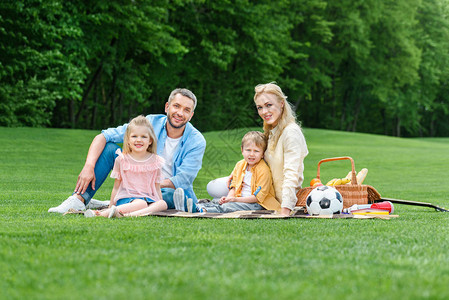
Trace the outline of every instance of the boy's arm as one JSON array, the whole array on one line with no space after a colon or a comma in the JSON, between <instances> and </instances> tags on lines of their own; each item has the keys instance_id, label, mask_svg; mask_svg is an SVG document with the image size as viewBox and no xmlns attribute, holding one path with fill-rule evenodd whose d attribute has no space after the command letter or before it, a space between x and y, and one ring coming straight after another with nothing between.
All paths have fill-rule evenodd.
<instances>
[{"instance_id":1,"label":"boy's arm","mask_svg":"<svg viewBox=\"0 0 449 300\"><path fill-rule=\"evenodd\" d=\"M115 197L119 188L120 184L121 184L121 180L117 179L115 179L114 185L111 193L111 197L109 207L110 208L111 206L116 204Z\"/></svg>"},{"instance_id":2,"label":"boy's arm","mask_svg":"<svg viewBox=\"0 0 449 300\"><path fill-rule=\"evenodd\" d=\"M235 188L231 188L231 189L226 197L222 197L220 200L220 204L226 203L229 202L233 202L252 203L256 203L257 201L257 200L256 196L253 195L245 197L235 197Z\"/></svg>"},{"instance_id":3,"label":"boy's arm","mask_svg":"<svg viewBox=\"0 0 449 300\"><path fill-rule=\"evenodd\" d=\"M220 198L219 203L219 204L223 204L224 203L230 202L230 198L231 199L235 198L235 187L234 187L230 188L230 189L227 195L228 196L224 196Z\"/></svg>"},{"instance_id":4,"label":"boy's arm","mask_svg":"<svg viewBox=\"0 0 449 300\"><path fill-rule=\"evenodd\" d=\"M256 196L252 195L251 196L243 197L234 197L228 202L234 202L251 203L256 203L257 201L257 200Z\"/></svg>"}]
</instances>

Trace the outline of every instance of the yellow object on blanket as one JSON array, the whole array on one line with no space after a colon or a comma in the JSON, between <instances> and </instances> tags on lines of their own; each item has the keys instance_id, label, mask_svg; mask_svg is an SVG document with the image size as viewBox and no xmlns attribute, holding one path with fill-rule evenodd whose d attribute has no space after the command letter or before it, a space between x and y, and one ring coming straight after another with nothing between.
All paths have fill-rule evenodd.
<instances>
[{"instance_id":1,"label":"yellow object on blanket","mask_svg":"<svg viewBox=\"0 0 449 300\"><path fill-rule=\"evenodd\" d=\"M384 210L367 208L366 209L362 209L350 211L354 215L388 215L390 214L388 210Z\"/></svg>"}]
</instances>

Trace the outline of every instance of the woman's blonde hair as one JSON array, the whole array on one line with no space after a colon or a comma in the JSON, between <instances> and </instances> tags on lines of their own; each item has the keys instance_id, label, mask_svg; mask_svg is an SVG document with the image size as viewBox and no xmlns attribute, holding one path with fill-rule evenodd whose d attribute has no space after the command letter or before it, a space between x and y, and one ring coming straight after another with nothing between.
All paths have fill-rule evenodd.
<instances>
[{"instance_id":1,"label":"woman's blonde hair","mask_svg":"<svg viewBox=\"0 0 449 300\"><path fill-rule=\"evenodd\" d=\"M260 84L255 87L255 91L254 102L261 94L269 94L274 95L279 104L283 104L282 112L279 120L276 126L278 128L276 132L273 136L269 143L268 147L270 151L275 148L279 138L283 131L289 124L293 123L297 123L296 116L293 111L291 104L287 100L287 96L283 92L279 86L275 82L271 82L266 84ZM273 126L268 124L264 121L263 125L264 135L268 140L270 132L273 128Z\"/></svg>"},{"instance_id":2,"label":"woman's blonde hair","mask_svg":"<svg viewBox=\"0 0 449 300\"><path fill-rule=\"evenodd\" d=\"M129 137L133 128L140 126L147 128L149 136L152 142L147 149L147 152L152 153L156 153L157 151L157 141L152 125L148 119L142 115L141 115L132 119L128 125L124 136L123 149L123 154L127 154L131 153L131 149L130 149L128 141L129 141Z\"/></svg>"}]
</instances>

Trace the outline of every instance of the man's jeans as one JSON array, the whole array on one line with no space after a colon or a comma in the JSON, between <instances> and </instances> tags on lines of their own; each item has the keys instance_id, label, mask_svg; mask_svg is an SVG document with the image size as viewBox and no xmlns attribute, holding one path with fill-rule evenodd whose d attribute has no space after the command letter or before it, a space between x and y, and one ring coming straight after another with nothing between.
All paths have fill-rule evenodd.
<instances>
[{"instance_id":1,"label":"man's jeans","mask_svg":"<svg viewBox=\"0 0 449 300\"><path fill-rule=\"evenodd\" d=\"M104 182L113 168L115 160L118 156L116 153L117 149L121 149L118 145L114 143L108 142L106 145L97 162L94 169L96 181L95 184L95 191L92 188L90 183L85 193L81 195L85 201L85 205L87 205ZM169 209L175 209L173 198L174 189L168 188L161 188L163 199L167 204Z\"/></svg>"}]
</instances>

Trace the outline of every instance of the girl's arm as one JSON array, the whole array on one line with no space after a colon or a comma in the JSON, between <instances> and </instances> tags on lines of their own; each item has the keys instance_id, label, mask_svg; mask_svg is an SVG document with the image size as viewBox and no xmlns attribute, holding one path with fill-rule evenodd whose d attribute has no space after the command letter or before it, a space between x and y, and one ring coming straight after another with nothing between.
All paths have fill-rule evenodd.
<instances>
[{"instance_id":1,"label":"girl's arm","mask_svg":"<svg viewBox=\"0 0 449 300\"><path fill-rule=\"evenodd\" d=\"M156 183L155 185L159 198L159 199L163 200L163 198L161 192L161 185L160 183Z\"/></svg>"},{"instance_id":2,"label":"girl's arm","mask_svg":"<svg viewBox=\"0 0 449 300\"><path fill-rule=\"evenodd\" d=\"M117 179L115 179L114 185L111 193L111 197L109 207L110 208L111 206L116 204L115 197L117 193L121 183L121 180Z\"/></svg>"}]
</instances>

